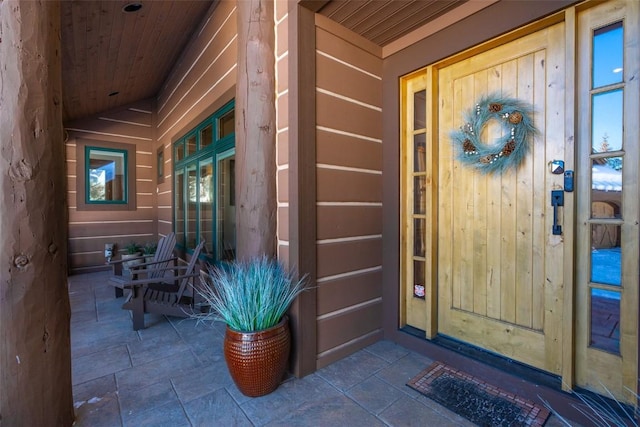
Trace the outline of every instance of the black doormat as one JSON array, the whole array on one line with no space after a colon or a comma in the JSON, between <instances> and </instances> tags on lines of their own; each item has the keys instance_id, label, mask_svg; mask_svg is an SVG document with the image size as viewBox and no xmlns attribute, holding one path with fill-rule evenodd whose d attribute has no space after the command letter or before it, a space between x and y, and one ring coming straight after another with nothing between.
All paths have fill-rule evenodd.
<instances>
[{"instance_id":1,"label":"black doormat","mask_svg":"<svg viewBox=\"0 0 640 427\"><path fill-rule=\"evenodd\" d=\"M549 410L525 399L486 383L466 373L439 362L435 362L406 384L431 399L478 425L484 427L502 427L543 426L549 415Z\"/></svg>"}]
</instances>

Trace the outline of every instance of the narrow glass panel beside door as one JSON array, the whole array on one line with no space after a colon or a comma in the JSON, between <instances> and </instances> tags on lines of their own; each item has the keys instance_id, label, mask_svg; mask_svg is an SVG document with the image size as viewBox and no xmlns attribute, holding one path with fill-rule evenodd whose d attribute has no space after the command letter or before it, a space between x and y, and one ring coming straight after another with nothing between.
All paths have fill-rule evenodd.
<instances>
[{"instance_id":1,"label":"narrow glass panel beside door","mask_svg":"<svg viewBox=\"0 0 640 427\"><path fill-rule=\"evenodd\" d=\"M623 127L623 91L620 89L596 94L592 96L592 145L594 153L617 151L622 149Z\"/></svg>"},{"instance_id":2,"label":"narrow glass panel beside door","mask_svg":"<svg viewBox=\"0 0 640 427\"><path fill-rule=\"evenodd\" d=\"M613 353L619 353L620 341L620 292L601 289L593 288L590 295L591 303L591 322L590 329L591 333L590 340L590 346Z\"/></svg>"},{"instance_id":3,"label":"narrow glass panel beside door","mask_svg":"<svg viewBox=\"0 0 640 427\"><path fill-rule=\"evenodd\" d=\"M621 82L623 75L623 29L622 22L618 22L599 29L594 32L593 41L593 88L596 88Z\"/></svg>"}]
</instances>

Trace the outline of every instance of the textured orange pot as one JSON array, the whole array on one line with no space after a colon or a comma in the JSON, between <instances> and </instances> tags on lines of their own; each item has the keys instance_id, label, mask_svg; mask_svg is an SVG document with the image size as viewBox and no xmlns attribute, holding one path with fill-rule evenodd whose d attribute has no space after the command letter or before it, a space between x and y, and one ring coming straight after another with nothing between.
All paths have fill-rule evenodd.
<instances>
[{"instance_id":1,"label":"textured orange pot","mask_svg":"<svg viewBox=\"0 0 640 427\"><path fill-rule=\"evenodd\" d=\"M287 315L275 326L265 330L254 332L239 332L227 327L225 335L224 346L225 359L232 378L240 391L245 395L251 397L256 397L268 394L275 390L280 383L286 370L291 344L291 339Z\"/></svg>"}]
</instances>

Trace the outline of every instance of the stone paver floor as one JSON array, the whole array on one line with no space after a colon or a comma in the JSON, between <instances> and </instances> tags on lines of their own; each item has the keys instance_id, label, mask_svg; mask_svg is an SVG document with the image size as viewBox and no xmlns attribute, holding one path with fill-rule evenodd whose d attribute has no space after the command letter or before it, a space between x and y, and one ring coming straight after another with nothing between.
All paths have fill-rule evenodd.
<instances>
[{"instance_id":1,"label":"stone paver floor","mask_svg":"<svg viewBox=\"0 0 640 427\"><path fill-rule=\"evenodd\" d=\"M289 378L272 394L258 398L248 398L240 393L229 376L222 352L224 324L204 325L193 320L146 315L146 330L133 331L129 312L121 309L123 298L115 299L113 288L107 284L108 272L70 276L69 283L72 317L71 321L73 393L76 410L76 426L171 426L262 426L266 425L307 426L473 426L468 421L406 386L407 381L424 369L432 360L388 341L381 341L301 379ZM553 417L546 424L550 427L562 425Z\"/></svg>"}]
</instances>

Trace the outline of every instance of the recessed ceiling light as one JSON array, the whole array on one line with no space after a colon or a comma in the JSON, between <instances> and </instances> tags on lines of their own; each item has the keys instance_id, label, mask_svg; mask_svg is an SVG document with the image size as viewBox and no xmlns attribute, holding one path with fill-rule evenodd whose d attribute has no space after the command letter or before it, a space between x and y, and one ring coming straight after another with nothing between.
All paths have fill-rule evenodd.
<instances>
[{"instance_id":1,"label":"recessed ceiling light","mask_svg":"<svg viewBox=\"0 0 640 427\"><path fill-rule=\"evenodd\" d=\"M110 93L109 92L108 96L115 96L119 94L119 92L117 91L115 91Z\"/></svg>"},{"instance_id":2,"label":"recessed ceiling light","mask_svg":"<svg viewBox=\"0 0 640 427\"><path fill-rule=\"evenodd\" d=\"M142 4L140 3L129 3L124 6L122 10L127 13L131 13L139 11L142 7Z\"/></svg>"}]
</instances>

